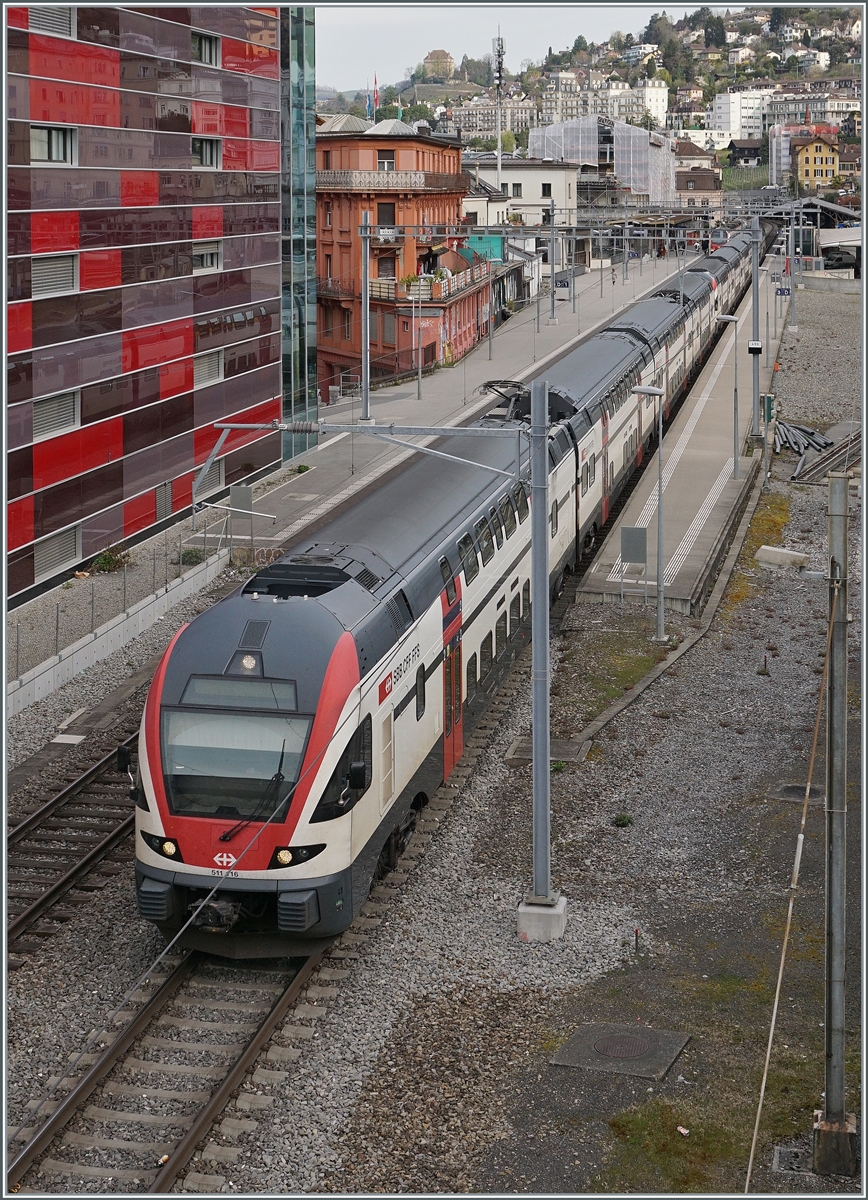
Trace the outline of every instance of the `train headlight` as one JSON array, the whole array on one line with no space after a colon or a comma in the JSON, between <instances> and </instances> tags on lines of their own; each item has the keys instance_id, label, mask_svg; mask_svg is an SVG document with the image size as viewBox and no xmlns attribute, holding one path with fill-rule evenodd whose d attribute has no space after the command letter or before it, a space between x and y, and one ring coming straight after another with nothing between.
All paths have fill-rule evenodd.
<instances>
[{"instance_id":1,"label":"train headlight","mask_svg":"<svg viewBox=\"0 0 868 1200\"><path fill-rule=\"evenodd\" d=\"M177 840L160 835L153 834L141 831L143 839L152 851L175 862L184 862Z\"/></svg>"},{"instance_id":2,"label":"train headlight","mask_svg":"<svg viewBox=\"0 0 868 1200\"><path fill-rule=\"evenodd\" d=\"M309 860L318 855L326 848L326 843L306 846L279 847L274 850L268 869L275 869L298 865Z\"/></svg>"}]
</instances>

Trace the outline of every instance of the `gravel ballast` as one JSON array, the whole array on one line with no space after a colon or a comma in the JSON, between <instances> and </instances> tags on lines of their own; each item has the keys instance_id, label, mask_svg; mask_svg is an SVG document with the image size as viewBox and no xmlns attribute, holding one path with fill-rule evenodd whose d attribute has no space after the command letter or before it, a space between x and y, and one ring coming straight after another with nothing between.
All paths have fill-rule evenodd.
<instances>
[{"instance_id":1,"label":"gravel ballast","mask_svg":"<svg viewBox=\"0 0 868 1200\"><path fill-rule=\"evenodd\" d=\"M689 1031L696 1014L665 970L687 946L703 944L690 985L701 989L726 941L748 943L768 911L784 912L799 810L778 826L775 850L767 852L771 781L804 782L826 630L827 587L757 565L748 550L740 558L708 634L601 731L585 760L552 775L553 884L569 898L565 938L549 945L523 945L516 937L516 906L530 884L530 768L507 768L503 758L512 742L530 731L529 685L509 706L452 804L428 809L400 867L373 895L360 928L344 940L331 965L351 972L334 984L334 998L311 997L323 1015L288 1018L311 1031L286 1078L248 1089L274 1102L228 1113L257 1121L254 1129L226 1132L221 1141L242 1150L235 1162L195 1159L190 1170L220 1175L207 1186L236 1194L319 1192L607 1191L595 1175L612 1151L607 1109L558 1128L558 1150L523 1153L546 1137L545 1097L535 1098L541 1121L525 1123L536 1082L567 1025L604 1019L602 998L633 971L635 929L654 969L652 983L671 1006L667 1027ZM157 950L159 938L136 914L131 872L108 885L86 912L47 942L41 959L9 975L9 1124L18 1124L27 1101L100 1020ZM777 392L784 418L825 428L850 418L859 395L859 297L799 292L799 334L784 336ZM642 610L581 606L553 634L553 720L562 736L582 733L582 678L605 670L598 621L634 639ZM795 459L773 463L773 480L753 519L762 536L809 554L811 571L826 567L826 489L788 483ZM856 685L861 659L861 506L851 490L849 636L851 683ZM21 746L33 719L33 748L88 695L64 696L46 718L35 704L12 730ZM770 1174L768 1147L762 1149L762 1185L778 1192L858 1191L858 1185ZM835 330L841 350L825 364L821 395L815 371L821 343L812 323ZM751 1070L767 1035L770 1007L762 1004L747 1035ZM546 1180L544 1158L558 1163L565 1138L576 1168ZM645 1102L647 1083L633 1079L611 1103ZM159 649L160 638L140 652L133 645L118 653L140 664ZM680 1060L665 1087L672 1089L695 1082ZM712 1075L694 1084L700 1091L720 1086ZM812 814L812 838L822 838L821 819ZM690 622L672 621L672 632L690 633ZM86 1191L111 1191L110 1186L89 1180ZM627 827L612 825L619 812L632 818ZM175 612L159 632L167 643ZM505 1153L519 1147L523 1163Z\"/></svg>"}]
</instances>

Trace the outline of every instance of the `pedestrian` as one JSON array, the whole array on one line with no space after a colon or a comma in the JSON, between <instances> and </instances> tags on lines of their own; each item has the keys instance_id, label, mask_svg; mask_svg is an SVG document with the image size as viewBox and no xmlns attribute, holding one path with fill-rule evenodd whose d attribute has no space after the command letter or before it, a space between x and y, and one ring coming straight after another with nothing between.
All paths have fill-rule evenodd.
<instances>
[{"instance_id":1,"label":"pedestrian","mask_svg":"<svg viewBox=\"0 0 868 1200\"><path fill-rule=\"evenodd\" d=\"M611 274L611 281L613 286L615 286L617 279L616 271L614 267L612 267Z\"/></svg>"}]
</instances>

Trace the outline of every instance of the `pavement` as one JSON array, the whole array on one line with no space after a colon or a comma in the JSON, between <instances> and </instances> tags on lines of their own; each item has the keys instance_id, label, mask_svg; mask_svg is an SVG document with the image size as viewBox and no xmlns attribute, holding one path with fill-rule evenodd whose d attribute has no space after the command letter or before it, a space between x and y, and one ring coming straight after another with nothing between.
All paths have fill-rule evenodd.
<instances>
[{"instance_id":1,"label":"pavement","mask_svg":"<svg viewBox=\"0 0 868 1200\"><path fill-rule=\"evenodd\" d=\"M489 344L483 341L454 366L443 368L422 379L420 400L415 379L371 392L371 415L379 425L389 422L443 426L467 425L492 404L480 387L489 379L529 380L610 321L613 313L678 275L675 259L630 261L627 281L619 263L613 286L610 267L604 267L602 295L599 269L578 278L575 302L555 300L556 324L550 324L551 298L541 298L538 331L536 302L504 322ZM7 685L166 585L180 573L189 550L203 547L210 553L226 542L225 517L210 508L205 529L202 516L187 519L131 547L129 569L70 580L11 610L7 617ZM323 437L319 445L255 484L253 539L259 559L305 529L310 529L410 457L411 451L349 431ZM361 415L358 398L321 406L321 415L329 421L352 423ZM689 254L681 265L691 266L696 257Z\"/></svg>"}]
</instances>

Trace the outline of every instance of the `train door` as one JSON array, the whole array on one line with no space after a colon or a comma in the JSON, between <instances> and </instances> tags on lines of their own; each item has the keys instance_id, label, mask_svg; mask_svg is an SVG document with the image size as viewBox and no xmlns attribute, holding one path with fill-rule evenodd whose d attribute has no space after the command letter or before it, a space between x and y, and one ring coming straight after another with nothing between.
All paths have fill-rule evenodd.
<instances>
[{"instance_id":1,"label":"train door","mask_svg":"<svg viewBox=\"0 0 868 1200\"><path fill-rule=\"evenodd\" d=\"M444 781L448 778L463 754L462 689L462 655L460 635L457 635L444 649L444 685L443 708L444 752Z\"/></svg>"},{"instance_id":2,"label":"train door","mask_svg":"<svg viewBox=\"0 0 868 1200\"><path fill-rule=\"evenodd\" d=\"M602 474L601 487L602 491L601 506L601 525L605 525L609 515L610 497L609 462L609 414L604 400L601 427L602 451Z\"/></svg>"},{"instance_id":3,"label":"train door","mask_svg":"<svg viewBox=\"0 0 868 1200\"><path fill-rule=\"evenodd\" d=\"M380 805L380 814L384 813L392 800L394 791L394 715L391 705L381 717L380 758L380 776L381 782Z\"/></svg>"}]
</instances>

